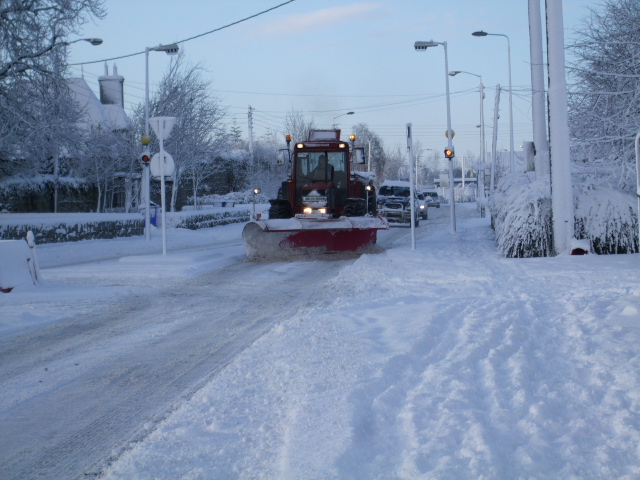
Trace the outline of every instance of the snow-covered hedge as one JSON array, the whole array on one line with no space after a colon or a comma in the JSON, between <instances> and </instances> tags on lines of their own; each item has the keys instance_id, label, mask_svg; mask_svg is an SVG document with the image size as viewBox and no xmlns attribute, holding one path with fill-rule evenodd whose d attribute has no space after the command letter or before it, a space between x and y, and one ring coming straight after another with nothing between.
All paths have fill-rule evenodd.
<instances>
[{"instance_id":1,"label":"snow-covered hedge","mask_svg":"<svg viewBox=\"0 0 640 480\"><path fill-rule=\"evenodd\" d=\"M183 212L167 214L167 227L184 228L194 230L202 228L209 228L221 225L249 221L250 217L250 210L246 208L232 208L228 209L217 209L213 211Z\"/></svg>"},{"instance_id":2,"label":"snow-covered hedge","mask_svg":"<svg viewBox=\"0 0 640 480\"><path fill-rule=\"evenodd\" d=\"M510 258L549 256L552 252L551 201L548 181L534 180L526 174L504 176L504 181L500 182L489 203L499 251L503 255Z\"/></svg>"},{"instance_id":3,"label":"snow-covered hedge","mask_svg":"<svg viewBox=\"0 0 640 480\"><path fill-rule=\"evenodd\" d=\"M0 239L24 239L28 231L32 231L35 237L36 244L53 243L94 239L105 239L134 236L144 234L144 218L137 214L2 214L0 218Z\"/></svg>"},{"instance_id":4,"label":"snow-covered hedge","mask_svg":"<svg viewBox=\"0 0 640 480\"><path fill-rule=\"evenodd\" d=\"M617 254L634 253L639 251L638 238L638 220L636 212L637 204L633 196L619 191L600 186L589 185L579 189L574 188L575 206L575 234L576 238L590 239L592 251L598 254Z\"/></svg>"},{"instance_id":5,"label":"snow-covered hedge","mask_svg":"<svg viewBox=\"0 0 640 480\"><path fill-rule=\"evenodd\" d=\"M535 180L531 174L513 174L503 178L491 199L490 206L499 252L506 257L513 258L548 256L552 254L552 212L549 180ZM575 237L579 239L589 239L591 246L591 252L599 254L618 254L638 252L638 220L633 197L622 192L602 187L584 186L574 188L575 224Z\"/></svg>"},{"instance_id":6,"label":"snow-covered hedge","mask_svg":"<svg viewBox=\"0 0 640 480\"><path fill-rule=\"evenodd\" d=\"M53 243L97 239L106 239L144 235L144 226L145 220L143 215L137 213L127 214L84 213L54 214L8 214L0 214L0 239L5 240L25 239L28 231L32 231L35 237L36 244ZM182 228L191 229L208 228L220 225L249 221L250 209L245 206L233 208L213 208L207 211L167 213L166 218L168 228Z\"/></svg>"}]
</instances>

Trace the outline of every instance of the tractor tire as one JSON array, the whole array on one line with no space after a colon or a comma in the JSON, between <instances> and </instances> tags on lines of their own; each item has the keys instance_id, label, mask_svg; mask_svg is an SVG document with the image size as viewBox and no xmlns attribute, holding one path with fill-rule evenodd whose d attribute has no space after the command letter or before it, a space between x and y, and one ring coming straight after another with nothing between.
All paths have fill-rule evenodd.
<instances>
[{"instance_id":1,"label":"tractor tire","mask_svg":"<svg viewBox=\"0 0 640 480\"><path fill-rule=\"evenodd\" d=\"M280 199L270 199L269 201L271 205L268 214L270 219L284 219L293 217L292 210L290 204L288 200Z\"/></svg>"},{"instance_id":2,"label":"tractor tire","mask_svg":"<svg viewBox=\"0 0 640 480\"><path fill-rule=\"evenodd\" d=\"M352 216L353 217L360 217L366 215L366 204L364 199L360 198L347 198L345 205L345 215L348 217Z\"/></svg>"}]
</instances>

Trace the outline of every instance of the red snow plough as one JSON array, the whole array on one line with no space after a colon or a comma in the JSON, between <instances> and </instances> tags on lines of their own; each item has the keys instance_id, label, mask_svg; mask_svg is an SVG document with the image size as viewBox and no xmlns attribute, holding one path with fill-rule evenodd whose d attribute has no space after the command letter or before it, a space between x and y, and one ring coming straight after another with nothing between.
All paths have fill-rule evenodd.
<instances>
[{"instance_id":1,"label":"red snow plough","mask_svg":"<svg viewBox=\"0 0 640 480\"><path fill-rule=\"evenodd\" d=\"M340 140L340 130L310 130L308 141L295 144L292 156L289 148L279 152L278 163L290 162L292 168L290 178L283 183L278 193L278 198L270 200L269 219L248 222L243 231L244 246L248 257L272 257L292 253L315 253L360 252L376 243L378 229L388 229L387 221L376 215L375 191L370 181L366 186L364 179L356 179L356 173L351 171L351 162L358 158L364 158L362 149L350 149L348 143ZM288 147L291 139L287 135Z\"/></svg>"}]
</instances>

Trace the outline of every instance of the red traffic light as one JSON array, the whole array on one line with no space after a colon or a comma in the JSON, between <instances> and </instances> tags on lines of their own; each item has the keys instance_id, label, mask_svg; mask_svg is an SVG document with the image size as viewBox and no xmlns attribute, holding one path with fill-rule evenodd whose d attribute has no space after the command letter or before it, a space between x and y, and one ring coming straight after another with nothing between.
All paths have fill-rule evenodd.
<instances>
[{"instance_id":1,"label":"red traffic light","mask_svg":"<svg viewBox=\"0 0 640 480\"><path fill-rule=\"evenodd\" d=\"M141 160L144 164L148 164L149 163L151 158L150 158L149 154L145 152L141 156Z\"/></svg>"}]
</instances>

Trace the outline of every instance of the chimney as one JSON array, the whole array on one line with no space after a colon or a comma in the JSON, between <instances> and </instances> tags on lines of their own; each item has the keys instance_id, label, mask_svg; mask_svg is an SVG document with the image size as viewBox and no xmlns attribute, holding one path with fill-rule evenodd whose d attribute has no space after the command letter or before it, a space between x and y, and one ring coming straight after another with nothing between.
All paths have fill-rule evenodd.
<instances>
[{"instance_id":1,"label":"chimney","mask_svg":"<svg viewBox=\"0 0 640 480\"><path fill-rule=\"evenodd\" d=\"M117 105L124 108L124 96L123 91L124 77L118 75L117 71L117 67L114 63L113 70L113 75L109 75L108 70L108 66L105 62L105 74L99 77L98 79L100 87L100 100L102 104L110 104Z\"/></svg>"}]
</instances>

